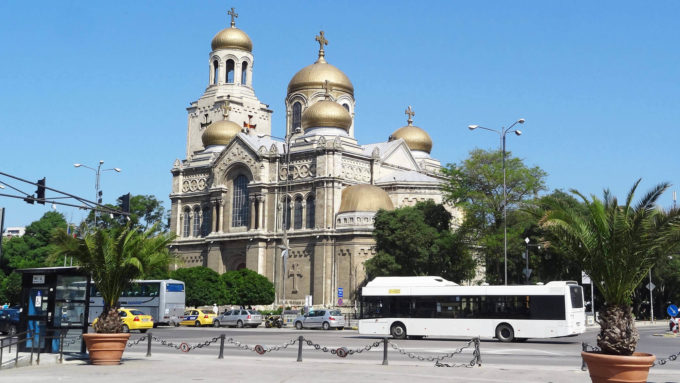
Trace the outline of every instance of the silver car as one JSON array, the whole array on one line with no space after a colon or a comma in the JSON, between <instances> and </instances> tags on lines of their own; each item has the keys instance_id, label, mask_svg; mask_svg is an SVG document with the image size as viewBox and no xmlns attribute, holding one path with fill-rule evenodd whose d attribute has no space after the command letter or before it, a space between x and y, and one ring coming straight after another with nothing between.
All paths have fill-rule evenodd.
<instances>
[{"instance_id":1,"label":"silver car","mask_svg":"<svg viewBox=\"0 0 680 383\"><path fill-rule=\"evenodd\" d=\"M262 316L258 311L250 309L236 309L232 310L226 310L215 318L213 321L213 327L228 326L235 326L239 328L248 327L258 327L262 322Z\"/></svg>"},{"instance_id":2,"label":"silver car","mask_svg":"<svg viewBox=\"0 0 680 383\"><path fill-rule=\"evenodd\" d=\"M339 310L329 310L324 309L320 310L315 310L303 315L299 316L294 320L294 324L297 329L308 328L322 328L325 330L332 328L336 328L340 330L344 329L345 323L344 317Z\"/></svg>"}]
</instances>

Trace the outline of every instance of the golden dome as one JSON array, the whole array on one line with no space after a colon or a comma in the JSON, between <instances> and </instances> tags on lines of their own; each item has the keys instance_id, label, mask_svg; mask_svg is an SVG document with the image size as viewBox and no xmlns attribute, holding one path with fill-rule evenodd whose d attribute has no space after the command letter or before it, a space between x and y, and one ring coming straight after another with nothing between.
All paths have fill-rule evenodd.
<instances>
[{"instance_id":1,"label":"golden dome","mask_svg":"<svg viewBox=\"0 0 680 383\"><path fill-rule=\"evenodd\" d=\"M353 95L354 88L348 77L340 70L336 67L326 62L325 57L325 52L323 48L329 42L324 38L324 33L322 30L319 36L316 36L316 40L320 45L318 60L313 64L306 67L297 72L290 81L288 85L288 93L307 88L319 88L324 87L326 79L332 88L342 90L348 92Z\"/></svg>"},{"instance_id":2,"label":"golden dome","mask_svg":"<svg viewBox=\"0 0 680 383\"><path fill-rule=\"evenodd\" d=\"M203 146L206 147L213 145L228 145L232 140L236 136L242 131L239 125L231 121L225 120L220 120L209 125L202 135Z\"/></svg>"},{"instance_id":3,"label":"golden dome","mask_svg":"<svg viewBox=\"0 0 680 383\"><path fill-rule=\"evenodd\" d=\"M317 62L302 69L293 76L288 85L288 94L306 88L319 88L323 87L326 80L328 80L333 89L343 90L353 95L354 88L348 77L340 70L336 67L323 61L324 62L317 61Z\"/></svg>"},{"instance_id":4,"label":"golden dome","mask_svg":"<svg viewBox=\"0 0 680 383\"><path fill-rule=\"evenodd\" d=\"M389 136L388 141L393 141L399 139L403 139L411 151L412 150L423 151L429 154L432 148L432 140L428 133L419 127L412 125L413 120L412 118L415 114L410 105L405 112L409 117L407 121L408 125L397 130Z\"/></svg>"},{"instance_id":5,"label":"golden dome","mask_svg":"<svg viewBox=\"0 0 680 383\"><path fill-rule=\"evenodd\" d=\"M308 128L323 127L328 127L341 128L348 132L352 123L352 118L347 110L343 106L333 101L327 100L323 100L315 103L303 112L302 117L302 129L306 131Z\"/></svg>"},{"instance_id":6,"label":"golden dome","mask_svg":"<svg viewBox=\"0 0 680 383\"><path fill-rule=\"evenodd\" d=\"M338 213L364 211L369 211L374 212L380 209L393 210L394 206L388 194L382 188L368 184L359 184L346 187L342 192L341 205Z\"/></svg>"},{"instance_id":7,"label":"golden dome","mask_svg":"<svg viewBox=\"0 0 680 383\"><path fill-rule=\"evenodd\" d=\"M211 45L213 51L224 49L239 49L252 52L252 41L246 33L234 26L226 28L217 33L212 40Z\"/></svg>"}]
</instances>

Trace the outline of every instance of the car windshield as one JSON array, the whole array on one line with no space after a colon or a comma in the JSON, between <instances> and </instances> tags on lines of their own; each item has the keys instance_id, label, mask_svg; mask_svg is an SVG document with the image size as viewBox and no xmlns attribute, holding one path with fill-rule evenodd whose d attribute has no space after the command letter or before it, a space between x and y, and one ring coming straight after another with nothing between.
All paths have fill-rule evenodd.
<instances>
[{"instance_id":1,"label":"car windshield","mask_svg":"<svg viewBox=\"0 0 680 383\"><path fill-rule=\"evenodd\" d=\"M260 315L260 312L253 310L252 310L249 312L253 315Z\"/></svg>"},{"instance_id":2,"label":"car windshield","mask_svg":"<svg viewBox=\"0 0 680 383\"><path fill-rule=\"evenodd\" d=\"M145 313L139 310L130 310L130 313L133 315L146 315Z\"/></svg>"}]
</instances>

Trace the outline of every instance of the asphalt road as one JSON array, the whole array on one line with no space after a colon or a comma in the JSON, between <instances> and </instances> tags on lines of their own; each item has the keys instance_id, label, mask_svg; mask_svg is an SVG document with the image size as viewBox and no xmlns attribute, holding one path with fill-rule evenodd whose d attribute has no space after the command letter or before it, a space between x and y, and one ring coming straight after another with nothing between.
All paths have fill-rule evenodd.
<instances>
[{"instance_id":1,"label":"asphalt road","mask_svg":"<svg viewBox=\"0 0 680 383\"><path fill-rule=\"evenodd\" d=\"M199 348L192 347L188 353L193 354L218 355L220 346L219 336L224 333L226 338L253 348L259 344L266 349L278 346L280 350L268 352L267 357L297 360L298 344L282 347L301 336L329 350L344 347L355 350L363 349L367 346L371 346L382 339L360 335L354 330L297 330L293 328L273 329L261 328L251 329L221 328L160 327L150 331L154 338L178 345L185 342L190 347L210 341L210 345ZM530 339L523 343L502 343L493 339L482 339L480 345L481 357L483 365L533 365L548 368L552 366L573 366L577 369L581 364L580 352L584 341L591 345L596 345L597 328L590 328L585 334L575 337L548 339ZM388 350L388 360L393 361L431 364L434 362L417 360L418 355L425 358L450 353L468 344L469 339L459 338L411 340L394 340L390 339ZM654 353L660 359L680 352L680 337L671 337L663 336L668 328L664 325L639 327L641 337L637 351ZM383 360L383 343L359 354L349 355L346 359L357 359L379 363ZM338 359L336 355L316 349L312 346L303 344L303 359ZM232 343L226 342L224 350L225 356L243 356L254 355L253 351L245 350ZM469 363L472 359L472 346L463 349L461 353L453 358L442 360L447 363ZM152 353L182 353L174 347L163 345L157 341L152 341ZM680 360L655 368L680 370ZM128 349L138 352L146 351L146 341ZM393 348L392 343L407 354L411 353L417 358L411 358ZM130 340L139 339L143 334L133 333Z\"/></svg>"}]
</instances>

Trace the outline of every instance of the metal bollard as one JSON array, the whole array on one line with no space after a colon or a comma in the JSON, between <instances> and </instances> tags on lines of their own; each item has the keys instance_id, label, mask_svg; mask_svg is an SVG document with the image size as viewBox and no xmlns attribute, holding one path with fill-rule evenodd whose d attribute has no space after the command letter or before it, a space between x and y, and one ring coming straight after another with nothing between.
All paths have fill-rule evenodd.
<instances>
[{"instance_id":1,"label":"metal bollard","mask_svg":"<svg viewBox=\"0 0 680 383\"><path fill-rule=\"evenodd\" d=\"M388 339L386 336L383 341L384 345L383 360L382 365L388 365Z\"/></svg>"},{"instance_id":2,"label":"metal bollard","mask_svg":"<svg viewBox=\"0 0 680 383\"><path fill-rule=\"evenodd\" d=\"M220 349L218 359L222 359L224 358L223 354L225 341L225 334L221 334L220 337Z\"/></svg>"},{"instance_id":3,"label":"metal bollard","mask_svg":"<svg viewBox=\"0 0 680 383\"><path fill-rule=\"evenodd\" d=\"M298 341L299 346L298 349L298 355L297 362L302 362L302 350L304 338L303 336L299 336Z\"/></svg>"},{"instance_id":4,"label":"metal bollard","mask_svg":"<svg viewBox=\"0 0 680 383\"><path fill-rule=\"evenodd\" d=\"M147 352L146 357L150 357L152 356L151 351L152 337L152 333L150 332L148 332L147 337Z\"/></svg>"},{"instance_id":5,"label":"metal bollard","mask_svg":"<svg viewBox=\"0 0 680 383\"><path fill-rule=\"evenodd\" d=\"M581 369L582 371L586 371L587 370L587 366L585 361L582 356L582 364ZM585 352L587 351L587 344L586 342L582 342L582 351Z\"/></svg>"},{"instance_id":6,"label":"metal bollard","mask_svg":"<svg viewBox=\"0 0 680 383\"><path fill-rule=\"evenodd\" d=\"M66 333L63 330L60 334L59 353L59 363L62 364L63 364L63 347Z\"/></svg>"},{"instance_id":7,"label":"metal bollard","mask_svg":"<svg viewBox=\"0 0 680 383\"><path fill-rule=\"evenodd\" d=\"M3 352L4 349L1 344L0 347L0 369L2 368Z\"/></svg>"},{"instance_id":8,"label":"metal bollard","mask_svg":"<svg viewBox=\"0 0 680 383\"><path fill-rule=\"evenodd\" d=\"M477 338L475 338L475 350L477 357L477 364L480 368L481 367L482 361L481 355L480 344L481 342L479 337Z\"/></svg>"}]
</instances>

